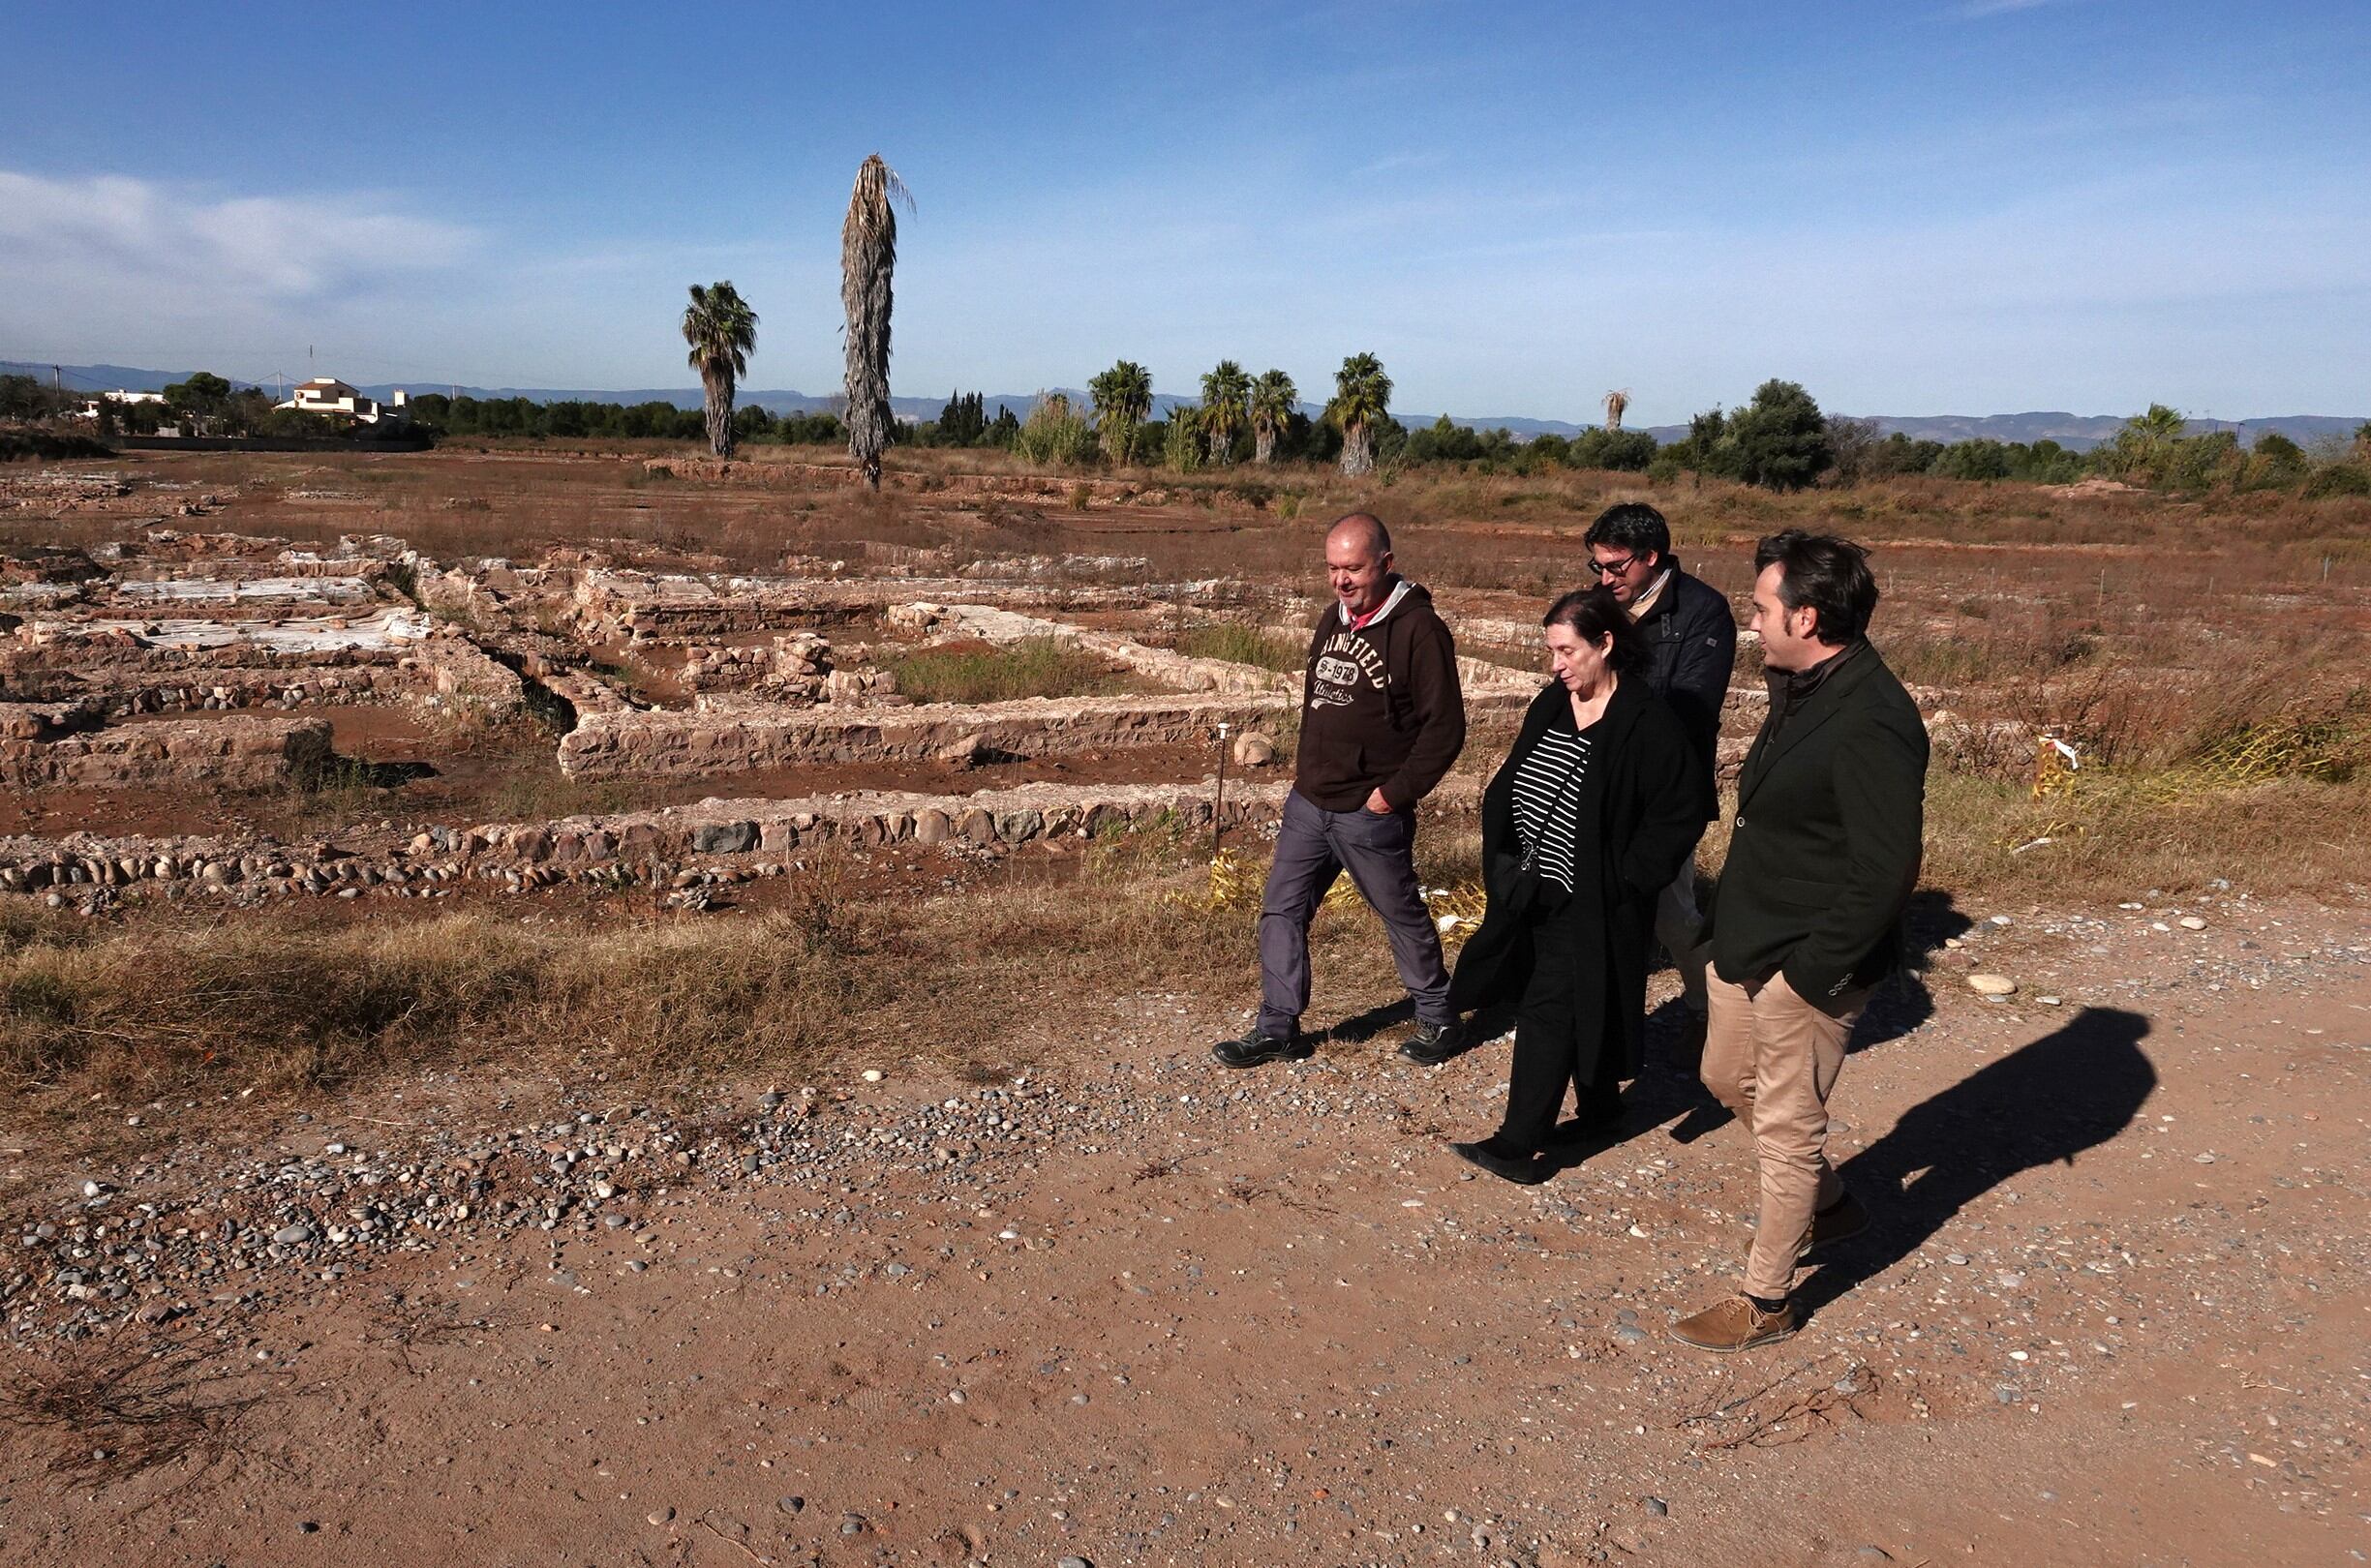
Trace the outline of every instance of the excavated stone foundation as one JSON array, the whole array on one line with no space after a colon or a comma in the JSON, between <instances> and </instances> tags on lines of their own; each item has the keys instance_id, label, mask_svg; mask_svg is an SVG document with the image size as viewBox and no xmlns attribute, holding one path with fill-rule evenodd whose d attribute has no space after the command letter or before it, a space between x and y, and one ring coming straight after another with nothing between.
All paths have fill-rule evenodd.
<instances>
[{"instance_id":1,"label":"excavated stone foundation","mask_svg":"<svg viewBox=\"0 0 2371 1568\"><path fill-rule=\"evenodd\" d=\"M24 713L36 705L0 705L0 783L16 788L70 787L108 789L201 783L238 790L257 790L303 781L325 769L331 755L331 726L323 719L232 715L208 719L165 720L116 728L73 730Z\"/></svg>"},{"instance_id":2,"label":"excavated stone foundation","mask_svg":"<svg viewBox=\"0 0 2371 1568\"><path fill-rule=\"evenodd\" d=\"M1044 756L1093 749L1194 742L1213 739L1221 722L1236 729L1278 720L1294 706L1291 697L1150 700L1144 698L1032 699L975 706L943 705L838 709L830 706L785 710L769 704L727 697L702 698L699 711L675 711L578 704L578 724L560 743L560 767L572 777L593 778L693 774L822 762L845 763Z\"/></svg>"}]
</instances>

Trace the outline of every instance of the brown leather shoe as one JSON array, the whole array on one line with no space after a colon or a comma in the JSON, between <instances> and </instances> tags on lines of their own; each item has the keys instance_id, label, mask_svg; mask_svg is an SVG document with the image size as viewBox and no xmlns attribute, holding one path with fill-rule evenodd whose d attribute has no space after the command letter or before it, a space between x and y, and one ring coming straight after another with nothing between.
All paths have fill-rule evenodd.
<instances>
[{"instance_id":1,"label":"brown leather shoe","mask_svg":"<svg viewBox=\"0 0 2371 1568\"><path fill-rule=\"evenodd\" d=\"M1671 1326L1669 1333L1675 1341L1708 1351L1726 1353L1746 1350L1791 1337L1801 1326L1792 1301L1776 1313L1765 1312L1742 1293Z\"/></svg>"},{"instance_id":2,"label":"brown leather shoe","mask_svg":"<svg viewBox=\"0 0 2371 1568\"><path fill-rule=\"evenodd\" d=\"M1849 1191L1835 1204L1814 1216L1812 1224L1798 1251L1799 1259L1807 1258L1815 1251L1856 1237L1870 1227L1873 1220L1869 1210Z\"/></svg>"}]
</instances>

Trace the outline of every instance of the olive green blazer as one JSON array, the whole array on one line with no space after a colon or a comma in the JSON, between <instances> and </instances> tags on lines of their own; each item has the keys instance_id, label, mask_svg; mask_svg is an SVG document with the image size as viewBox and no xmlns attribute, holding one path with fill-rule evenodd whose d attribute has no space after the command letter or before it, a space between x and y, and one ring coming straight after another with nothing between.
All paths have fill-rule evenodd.
<instances>
[{"instance_id":1,"label":"olive green blazer","mask_svg":"<svg viewBox=\"0 0 2371 1568\"><path fill-rule=\"evenodd\" d=\"M1916 706L1872 647L1863 644L1771 735L1779 696L1741 769L1731 842L1705 925L1714 971L1732 984L1761 982L1781 972L1795 992L1816 1006L1833 1007L1888 974L1900 962L1899 923L1918 877L1922 855L1923 800L1930 741Z\"/></svg>"}]
</instances>

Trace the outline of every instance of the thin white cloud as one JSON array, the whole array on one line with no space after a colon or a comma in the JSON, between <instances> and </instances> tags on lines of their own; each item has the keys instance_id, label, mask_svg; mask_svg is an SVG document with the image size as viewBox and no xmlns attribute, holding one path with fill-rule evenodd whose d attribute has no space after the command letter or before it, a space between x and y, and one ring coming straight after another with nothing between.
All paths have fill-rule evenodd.
<instances>
[{"instance_id":1,"label":"thin white cloud","mask_svg":"<svg viewBox=\"0 0 2371 1568\"><path fill-rule=\"evenodd\" d=\"M62 180L0 169L0 330L63 346L187 342L191 328L208 326L274 337L299 317L313 319L407 274L438 273L467 258L476 247L476 235L463 226L402 213L382 198L213 196L117 174Z\"/></svg>"},{"instance_id":2,"label":"thin white cloud","mask_svg":"<svg viewBox=\"0 0 2371 1568\"><path fill-rule=\"evenodd\" d=\"M240 345L233 373L347 323L366 322L410 285L449 275L479 250L479 236L468 227L405 212L387 196L368 194L295 196L219 194L121 175L57 178L0 169L0 341L103 355L143 351L179 361L215 353L206 346Z\"/></svg>"},{"instance_id":3,"label":"thin white cloud","mask_svg":"<svg viewBox=\"0 0 2371 1568\"><path fill-rule=\"evenodd\" d=\"M1959 19L1972 20L2040 9L2050 6L2071 3L2071 0L1963 0L1950 14Z\"/></svg>"},{"instance_id":4,"label":"thin white cloud","mask_svg":"<svg viewBox=\"0 0 2371 1568\"><path fill-rule=\"evenodd\" d=\"M157 183L113 174L63 181L0 169L0 277L13 284L64 275L132 285L199 279L214 296L289 299L332 292L368 278L450 265L470 253L475 237L462 226L404 214L365 197L238 196L211 198Z\"/></svg>"}]
</instances>

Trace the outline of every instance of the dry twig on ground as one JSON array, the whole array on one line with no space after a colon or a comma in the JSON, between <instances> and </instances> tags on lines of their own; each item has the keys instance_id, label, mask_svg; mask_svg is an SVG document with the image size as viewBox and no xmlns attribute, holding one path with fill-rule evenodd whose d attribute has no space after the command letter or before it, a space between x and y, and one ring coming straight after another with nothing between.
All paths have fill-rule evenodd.
<instances>
[{"instance_id":1,"label":"dry twig on ground","mask_svg":"<svg viewBox=\"0 0 2371 1568\"><path fill-rule=\"evenodd\" d=\"M186 1486L218 1464L235 1465L254 1455L244 1441L247 1416L267 1399L266 1391L239 1391L262 1373L235 1368L209 1369L196 1346L176 1345L162 1351L95 1344L19 1373L0 1395L0 1423L25 1429L49 1449L46 1469L80 1488L97 1489L131 1480L187 1462Z\"/></svg>"}]
</instances>

